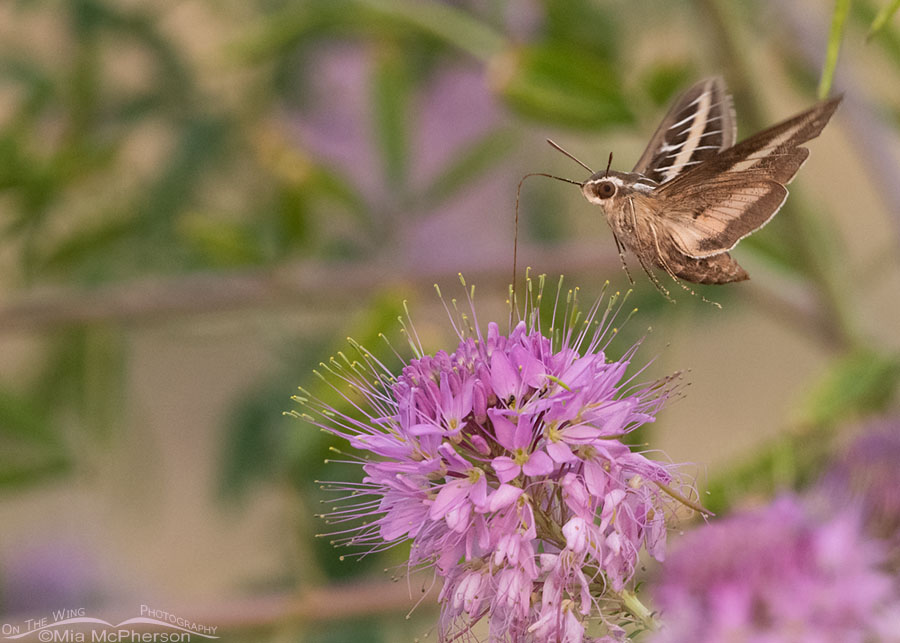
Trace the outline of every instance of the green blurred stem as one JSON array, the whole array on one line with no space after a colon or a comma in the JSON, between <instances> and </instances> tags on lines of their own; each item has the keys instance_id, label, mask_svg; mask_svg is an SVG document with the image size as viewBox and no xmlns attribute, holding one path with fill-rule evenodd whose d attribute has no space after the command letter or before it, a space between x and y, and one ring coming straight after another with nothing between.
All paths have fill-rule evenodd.
<instances>
[{"instance_id":1,"label":"green blurred stem","mask_svg":"<svg viewBox=\"0 0 900 643\"><path fill-rule=\"evenodd\" d=\"M396 19L404 21L456 47L483 62L487 62L504 49L505 41L502 35L466 13L448 5L435 2L424 2L412 0L358 0L360 4Z\"/></svg>"},{"instance_id":2,"label":"green blurred stem","mask_svg":"<svg viewBox=\"0 0 900 643\"><path fill-rule=\"evenodd\" d=\"M862 342L853 317L847 292L835 267L840 262L823 260L824 249L817 243L816 227L810 209L796 192L792 189L790 216L784 217L785 225L789 227L792 241L800 258L806 277L815 284L822 306L827 310L826 315L830 322L831 334L843 350L861 347ZM746 63L738 33L730 18L730 13L720 0L695 0L701 15L710 22L712 37L723 66L728 70L728 74L746 116L745 120L755 131L763 128L766 124L754 90L753 76ZM843 11L832 23L832 36L835 32L834 22L838 23L838 37L842 32L850 0L837 0L836 14ZM830 77L826 88L830 90L831 82Z\"/></svg>"},{"instance_id":3,"label":"green blurred stem","mask_svg":"<svg viewBox=\"0 0 900 643\"><path fill-rule=\"evenodd\" d=\"M825 63L817 92L818 97L821 101L828 96L831 90L846 21L851 5L851 0L836 0L831 23Z\"/></svg>"},{"instance_id":4,"label":"green blurred stem","mask_svg":"<svg viewBox=\"0 0 900 643\"><path fill-rule=\"evenodd\" d=\"M879 33L887 24L891 18L900 8L900 0L894 0L889 4L885 5L879 12L873 21L867 34L866 39L867 41Z\"/></svg>"},{"instance_id":5,"label":"green blurred stem","mask_svg":"<svg viewBox=\"0 0 900 643\"><path fill-rule=\"evenodd\" d=\"M660 629L659 623L656 619L651 611L640 601L635 593L627 589L619 592L619 595L628 611L632 613L649 631L656 631Z\"/></svg>"}]
</instances>

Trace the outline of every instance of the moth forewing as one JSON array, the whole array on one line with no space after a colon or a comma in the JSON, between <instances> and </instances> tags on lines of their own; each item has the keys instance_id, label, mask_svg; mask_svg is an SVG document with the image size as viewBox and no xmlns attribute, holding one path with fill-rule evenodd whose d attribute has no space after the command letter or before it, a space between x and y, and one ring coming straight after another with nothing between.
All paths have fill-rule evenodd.
<instances>
[{"instance_id":1,"label":"moth forewing","mask_svg":"<svg viewBox=\"0 0 900 643\"><path fill-rule=\"evenodd\" d=\"M725 87L724 81L719 77L705 79L691 87L676 100L660 124L644 152L632 171L643 175L659 183L670 180L685 171L714 156L718 151L731 147L736 139L736 125L732 100Z\"/></svg>"},{"instance_id":2,"label":"moth forewing","mask_svg":"<svg viewBox=\"0 0 900 643\"><path fill-rule=\"evenodd\" d=\"M679 250L693 257L706 257L730 250L741 240L770 221L783 205L788 193L785 185L792 180L808 156L809 150L799 145L817 136L827 123L840 101L839 97L819 104L809 110L747 139L661 187L657 193L666 210L665 225Z\"/></svg>"}]
</instances>

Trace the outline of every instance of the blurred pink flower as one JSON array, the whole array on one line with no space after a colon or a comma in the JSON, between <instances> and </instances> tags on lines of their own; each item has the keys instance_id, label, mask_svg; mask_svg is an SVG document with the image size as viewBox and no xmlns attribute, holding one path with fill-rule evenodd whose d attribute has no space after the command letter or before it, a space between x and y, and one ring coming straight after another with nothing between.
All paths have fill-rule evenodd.
<instances>
[{"instance_id":1,"label":"blurred pink flower","mask_svg":"<svg viewBox=\"0 0 900 643\"><path fill-rule=\"evenodd\" d=\"M887 418L868 423L849 448L825 475L819 487L819 491L831 505L855 507L861 513L865 526L871 535L888 540L889 554L894 566L894 570L900 572L900 482L900 418Z\"/></svg>"},{"instance_id":2,"label":"blurred pink flower","mask_svg":"<svg viewBox=\"0 0 900 643\"><path fill-rule=\"evenodd\" d=\"M794 497L783 497L768 507L734 515L690 532L669 557L655 592L664 628L651 639L652 643L719 643L726 641L753 643L842 643L897 640L874 637L879 623L896 608L891 579L878 568L883 558L878 544L862 535L858 518L849 512L824 520L817 519Z\"/></svg>"}]
</instances>

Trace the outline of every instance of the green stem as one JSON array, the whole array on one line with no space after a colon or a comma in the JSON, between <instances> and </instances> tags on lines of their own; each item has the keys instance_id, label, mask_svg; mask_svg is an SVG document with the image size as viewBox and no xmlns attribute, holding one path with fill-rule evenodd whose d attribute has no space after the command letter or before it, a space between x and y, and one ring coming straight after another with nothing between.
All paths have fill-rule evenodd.
<instances>
[{"instance_id":1,"label":"green stem","mask_svg":"<svg viewBox=\"0 0 900 643\"><path fill-rule=\"evenodd\" d=\"M894 0L889 4L885 5L880 11L872 23L866 37L867 41L879 33L887 24L891 18L900 8L900 0Z\"/></svg>"},{"instance_id":2,"label":"green stem","mask_svg":"<svg viewBox=\"0 0 900 643\"><path fill-rule=\"evenodd\" d=\"M533 506L533 512L535 520L535 524L539 538L547 541L562 549L566 547L566 541L560 526L542 511Z\"/></svg>"},{"instance_id":3,"label":"green stem","mask_svg":"<svg viewBox=\"0 0 900 643\"><path fill-rule=\"evenodd\" d=\"M628 611L641 621L641 622L649 631L656 631L660 629L660 624L650 610L640 601L635 593L626 589L619 592L619 595Z\"/></svg>"},{"instance_id":4,"label":"green stem","mask_svg":"<svg viewBox=\"0 0 900 643\"><path fill-rule=\"evenodd\" d=\"M789 228L792 242L796 249L802 271L815 287L823 309L841 349L849 350L860 345L861 340L841 274L835 267L841 262L823 260L817 221L796 190L792 190L790 216L784 216L784 225ZM734 86L736 96L742 96L741 104L747 116L746 121L754 130L761 129L765 124L760 107L754 95L751 71L746 64L740 37L722 0L695 0L704 18L710 22L710 32L722 61ZM834 56L830 69L828 62L823 77L827 93L830 89L840 41L851 0L837 0L832 23L832 36L829 42L829 54Z\"/></svg>"},{"instance_id":5,"label":"green stem","mask_svg":"<svg viewBox=\"0 0 900 643\"><path fill-rule=\"evenodd\" d=\"M655 483L664 493L705 517L713 516L713 513L698 503L691 500L682 494L665 484L657 481Z\"/></svg>"},{"instance_id":6,"label":"green stem","mask_svg":"<svg viewBox=\"0 0 900 643\"><path fill-rule=\"evenodd\" d=\"M825 62L817 93L819 99L824 100L829 94L831 90L847 16L851 5L851 0L836 0L831 23Z\"/></svg>"}]
</instances>

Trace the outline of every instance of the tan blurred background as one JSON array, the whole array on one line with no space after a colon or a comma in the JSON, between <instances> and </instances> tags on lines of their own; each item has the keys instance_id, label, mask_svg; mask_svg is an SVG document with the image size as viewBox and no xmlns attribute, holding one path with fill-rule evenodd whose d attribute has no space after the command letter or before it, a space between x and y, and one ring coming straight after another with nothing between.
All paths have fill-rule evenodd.
<instances>
[{"instance_id":1,"label":"tan blurred background","mask_svg":"<svg viewBox=\"0 0 900 643\"><path fill-rule=\"evenodd\" d=\"M705 75L722 74L735 93L740 138L810 106L825 56L832 3L823 1L743 3L722 1L546 2L231 1L22 0L0 4L0 484L0 606L5 624L70 606L121 621L144 603L217 626L228 640L405 641L426 634L434 620L433 598L405 620L413 600L381 570L402 561L402 550L360 563L340 560L317 534L320 493L313 479L353 473L321 465L330 442L313 429L283 415L297 386L315 383L310 371L353 336L368 344L382 331L395 338L403 299L430 348L452 348L452 334L431 284L459 297L458 271L476 285L480 318L506 320L504 300L511 270L514 204L519 177L532 170L581 179L582 170L543 143L549 136L594 167L614 153L613 167L630 170L675 92ZM735 252L753 281L701 292L724 306L721 311L674 287L675 306L663 300L633 264L635 315L618 339L619 352L646 334L639 357L654 361L652 376L688 369L686 392L642 438L675 462L690 462L716 506L727 507L810 478L853 419L896 408L900 273L900 27L895 19L867 43L865 33L881 3L856 2L845 26L834 90L847 93L835 120L815 142L782 214ZM588 303L608 279L612 291L629 288L604 221L573 187L537 178L525 182L518 263L582 287Z\"/></svg>"}]
</instances>

